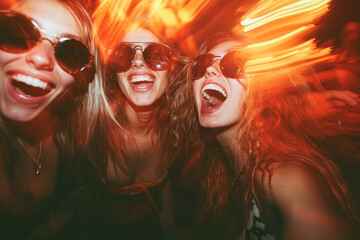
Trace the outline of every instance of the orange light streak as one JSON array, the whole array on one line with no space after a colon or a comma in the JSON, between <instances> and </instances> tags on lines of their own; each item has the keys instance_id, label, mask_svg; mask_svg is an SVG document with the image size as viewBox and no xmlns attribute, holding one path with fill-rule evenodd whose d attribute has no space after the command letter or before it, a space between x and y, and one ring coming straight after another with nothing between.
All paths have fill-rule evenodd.
<instances>
[{"instance_id":1,"label":"orange light streak","mask_svg":"<svg viewBox=\"0 0 360 240\"><path fill-rule=\"evenodd\" d=\"M253 44L250 45L246 48L250 49L267 48L275 46L273 45L277 46L280 44L282 44L289 39L303 32L308 30L314 26L315 25L307 25L309 26L304 26L297 29L291 32L276 38L266 41Z\"/></svg>"},{"instance_id":2,"label":"orange light streak","mask_svg":"<svg viewBox=\"0 0 360 240\"><path fill-rule=\"evenodd\" d=\"M124 0L120 1L116 0L99 0L99 3L93 15L95 27L98 31L103 44L106 48L110 47L112 43L119 41L125 34L139 27L146 27L151 29L158 34L164 37L171 38L176 37L177 32L185 26L193 21L199 14L203 13L212 5L217 1L210 0L200 0L196 1L180 0L150 0L146 1L136 0Z\"/></svg>"},{"instance_id":3,"label":"orange light streak","mask_svg":"<svg viewBox=\"0 0 360 240\"><path fill-rule=\"evenodd\" d=\"M249 73L265 76L286 66L289 70L304 67L305 65L323 61L329 58L330 48L323 49L319 49L316 45L315 39L309 39L309 37L316 27L319 18L329 11L330 0L261 0L248 10L243 16L239 24L233 28L233 32L238 33L245 33L249 42L245 50L249 56L246 67Z\"/></svg>"},{"instance_id":4,"label":"orange light streak","mask_svg":"<svg viewBox=\"0 0 360 240\"><path fill-rule=\"evenodd\" d=\"M284 18L293 16L297 14L302 14L303 16L302 22L304 23L307 21L311 22L314 19L322 15L328 8L327 4L331 1L329 0L303 0L286 6L275 10L260 17L252 18L259 12L265 11L269 11L269 5L273 8L279 6L278 4L273 4L273 1L263 0L264 4L263 6L260 1L259 9L253 11L244 16L245 20L241 21L242 26L249 26L244 28L244 32L247 32L251 30L273 21ZM281 4L287 4L287 2L293 2L291 1L281 1ZM307 14L308 11L311 14Z\"/></svg>"}]
</instances>

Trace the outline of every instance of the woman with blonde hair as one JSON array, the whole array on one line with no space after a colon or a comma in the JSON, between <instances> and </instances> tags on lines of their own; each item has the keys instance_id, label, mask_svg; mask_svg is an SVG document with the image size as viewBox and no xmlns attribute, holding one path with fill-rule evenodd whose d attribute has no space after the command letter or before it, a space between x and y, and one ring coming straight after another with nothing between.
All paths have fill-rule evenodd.
<instances>
[{"instance_id":1,"label":"woman with blonde hair","mask_svg":"<svg viewBox=\"0 0 360 240\"><path fill-rule=\"evenodd\" d=\"M94 42L92 34L92 22L86 11L77 1L65 0L24 0L17 3L9 9L0 11L0 114L0 128L1 180L0 208L1 216L0 238L10 239L23 239L47 237L54 236L56 229L61 227L50 220L66 200L65 187L65 176L71 164L69 161L73 147L73 113L79 109L89 96L88 91L92 91L99 83L99 79L95 72L101 73L99 54Z\"/></svg>"},{"instance_id":2,"label":"woman with blonde hair","mask_svg":"<svg viewBox=\"0 0 360 240\"><path fill-rule=\"evenodd\" d=\"M123 237L127 239L161 239L169 237L172 231L172 197L170 168L175 164L180 164L181 152L176 147L184 138L181 132L172 129L171 122L174 117L169 106L171 99L170 85L175 84L181 77L185 59L171 43L156 34L150 28L143 26L130 30L112 43L107 52L106 56L108 68L107 76L104 82L104 94L102 98L97 100L99 105L108 106L99 112L93 134L90 138L86 128L87 124L79 132L86 136L78 139L89 139L85 144L85 151L82 156L83 162L90 170L84 172L86 187L93 196L98 196L93 203L96 209L91 215L87 214L87 230L89 237ZM85 122L89 122L93 118L89 110L85 118ZM114 36L117 29L113 29Z\"/></svg>"}]
</instances>

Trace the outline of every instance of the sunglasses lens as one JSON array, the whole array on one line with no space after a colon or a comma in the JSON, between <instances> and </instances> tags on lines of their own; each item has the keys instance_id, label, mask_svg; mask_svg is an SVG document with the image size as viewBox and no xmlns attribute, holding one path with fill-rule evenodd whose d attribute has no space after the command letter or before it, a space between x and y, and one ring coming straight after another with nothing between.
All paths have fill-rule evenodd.
<instances>
[{"instance_id":1,"label":"sunglasses lens","mask_svg":"<svg viewBox=\"0 0 360 240\"><path fill-rule=\"evenodd\" d=\"M86 46L81 43L81 42L74 39L69 39L65 38L60 40L55 49L55 56L60 66L64 69L70 73L75 73L82 70L85 66L91 62L91 56Z\"/></svg>"},{"instance_id":2,"label":"sunglasses lens","mask_svg":"<svg viewBox=\"0 0 360 240\"><path fill-rule=\"evenodd\" d=\"M171 50L166 45L162 44L153 44L147 47L146 47L143 53L144 60L145 60L149 68L156 71L168 69L170 65L171 61Z\"/></svg>"},{"instance_id":3,"label":"sunglasses lens","mask_svg":"<svg viewBox=\"0 0 360 240\"><path fill-rule=\"evenodd\" d=\"M191 77L195 80L200 78L204 76L206 72L206 70L212 63L212 55L210 54L203 54L205 55L201 55L196 58L195 59L193 63L190 71Z\"/></svg>"},{"instance_id":4,"label":"sunglasses lens","mask_svg":"<svg viewBox=\"0 0 360 240\"><path fill-rule=\"evenodd\" d=\"M40 38L40 33L31 21L24 16L14 13L0 13L0 49L9 52L15 53L19 53L24 52L30 49L36 45Z\"/></svg>"},{"instance_id":5,"label":"sunglasses lens","mask_svg":"<svg viewBox=\"0 0 360 240\"><path fill-rule=\"evenodd\" d=\"M126 44L118 44L111 50L111 54L109 58L108 63L116 72L123 72L127 70L131 67L132 63L132 61L134 58L134 52L132 48Z\"/></svg>"},{"instance_id":6,"label":"sunglasses lens","mask_svg":"<svg viewBox=\"0 0 360 240\"><path fill-rule=\"evenodd\" d=\"M241 78L243 75L242 68L243 70L243 62L241 58L237 57L237 53L236 51L232 51L224 55L224 56L221 61L220 66L222 72L225 77L234 78Z\"/></svg>"}]
</instances>

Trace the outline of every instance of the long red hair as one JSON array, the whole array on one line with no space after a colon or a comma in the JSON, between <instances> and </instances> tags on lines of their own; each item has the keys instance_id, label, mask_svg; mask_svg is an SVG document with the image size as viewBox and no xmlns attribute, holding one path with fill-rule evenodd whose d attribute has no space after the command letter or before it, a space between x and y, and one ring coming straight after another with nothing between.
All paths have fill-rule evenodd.
<instances>
[{"instance_id":1,"label":"long red hair","mask_svg":"<svg viewBox=\"0 0 360 240\"><path fill-rule=\"evenodd\" d=\"M237 138L240 150L240 159L245 159L244 172L245 184L233 184L236 177L236 164L228 161L225 157L219 145L209 131L195 124L196 115L195 111L186 110L189 126L193 129L192 136L197 152L186 168L182 177L184 185L199 189L198 195L200 200L199 207L196 214L200 225L209 224L215 226L220 222L225 220L229 223L224 227L230 238L236 236L245 224L251 200L257 197L259 190L256 186L256 176L257 172L271 173L270 166L274 163L295 164L300 165L318 173L329 188L345 214L356 221L358 220L354 207L355 203L344 181L338 166L332 161L324 156L324 152L318 144L324 137L341 133L336 121L330 122L325 120L321 122L310 117L307 111L308 103L304 97L304 95L313 91L313 87L298 71L292 72L284 68L262 78L247 74L245 68L246 88L246 95L242 110L242 118L238 124ZM220 43L228 41L234 41L245 42L242 37L219 33L208 38L200 48L198 55L204 54ZM187 81L177 90L181 93L186 92L187 96L192 96L192 79L188 76ZM189 98L183 106L194 109L194 101ZM247 188L242 190L241 185ZM235 216L237 213L243 217Z\"/></svg>"}]
</instances>

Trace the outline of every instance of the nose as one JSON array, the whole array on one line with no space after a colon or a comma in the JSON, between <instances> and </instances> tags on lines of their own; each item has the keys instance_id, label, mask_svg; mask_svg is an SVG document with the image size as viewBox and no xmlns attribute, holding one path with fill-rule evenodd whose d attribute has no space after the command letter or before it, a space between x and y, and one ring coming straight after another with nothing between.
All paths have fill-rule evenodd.
<instances>
[{"instance_id":1,"label":"nose","mask_svg":"<svg viewBox=\"0 0 360 240\"><path fill-rule=\"evenodd\" d=\"M26 62L33 67L39 70L52 71L54 67L55 58L54 55L54 49L51 43L47 41L43 41L38 45L36 46L27 53L26 58Z\"/></svg>"},{"instance_id":2,"label":"nose","mask_svg":"<svg viewBox=\"0 0 360 240\"><path fill-rule=\"evenodd\" d=\"M217 76L217 77L221 76L220 61L221 60L216 60L208 67L207 68L205 73L205 77Z\"/></svg>"},{"instance_id":3,"label":"nose","mask_svg":"<svg viewBox=\"0 0 360 240\"><path fill-rule=\"evenodd\" d=\"M135 68L141 68L146 66L146 64L142 54L141 50L136 50L136 51L134 59L132 63L132 67Z\"/></svg>"}]
</instances>

